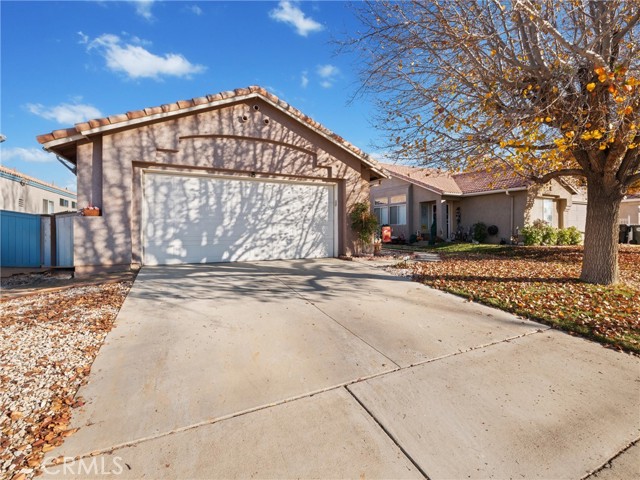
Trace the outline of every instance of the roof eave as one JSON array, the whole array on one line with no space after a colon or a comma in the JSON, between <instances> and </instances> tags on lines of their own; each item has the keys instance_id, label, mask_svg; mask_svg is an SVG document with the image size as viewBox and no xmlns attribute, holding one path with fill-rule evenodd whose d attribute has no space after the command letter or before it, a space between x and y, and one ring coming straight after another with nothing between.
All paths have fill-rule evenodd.
<instances>
[{"instance_id":1,"label":"roof eave","mask_svg":"<svg viewBox=\"0 0 640 480\"><path fill-rule=\"evenodd\" d=\"M504 189L490 190L486 190L478 192L474 192L464 193L460 196L465 197L478 196L482 195L502 193L506 193L522 191L527 191L529 187L523 186L525 187L517 187Z\"/></svg>"},{"instance_id":2,"label":"roof eave","mask_svg":"<svg viewBox=\"0 0 640 480\"><path fill-rule=\"evenodd\" d=\"M395 177L401 180L406 181L410 183L426 190L430 191L439 195L456 196L461 196L461 193L446 192L435 187L427 185L423 183L408 176L403 175L395 172L388 171L390 177Z\"/></svg>"},{"instance_id":3,"label":"roof eave","mask_svg":"<svg viewBox=\"0 0 640 480\"><path fill-rule=\"evenodd\" d=\"M42 146L45 150L49 151L53 148L73 143L86 138L86 137L83 133L79 133L71 136L53 140L48 142L43 143Z\"/></svg>"},{"instance_id":4,"label":"roof eave","mask_svg":"<svg viewBox=\"0 0 640 480\"><path fill-rule=\"evenodd\" d=\"M249 99L258 98L277 109L302 125L312 130L317 134L334 144L346 152L354 156L364 163L375 173L384 178L389 177L378 164L364 153L360 154L333 138L314 125L307 122L293 114L285 108L258 92L229 97L193 106L155 114L87 129L79 129L78 134L44 143L42 148L48 149L76 142L90 136L107 132L141 125L165 119L206 110L244 101ZM76 124L77 129L82 124Z\"/></svg>"}]
</instances>

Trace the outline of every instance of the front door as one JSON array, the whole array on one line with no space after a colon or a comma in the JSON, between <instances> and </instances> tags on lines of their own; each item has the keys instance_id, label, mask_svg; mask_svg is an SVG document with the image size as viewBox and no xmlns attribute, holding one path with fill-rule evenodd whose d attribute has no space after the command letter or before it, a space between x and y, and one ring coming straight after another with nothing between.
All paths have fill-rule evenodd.
<instances>
[{"instance_id":1,"label":"front door","mask_svg":"<svg viewBox=\"0 0 640 480\"><path fill-rule=\"evenodd\" d=\"M428 233L430 228L429 217L430 205L427 203L420 203L420 229L422 233Z\"/></svg>"},{"instance_id":2,"label":"front door","mask_svg":"<svg viewBox=\"0 0 640 480\"><path fill-rule=\"evenodd\" d=\"M450 223L450 207L449 203L445 203L445 239L449 240L451 232Z\"/></svg>"}]
</instances>

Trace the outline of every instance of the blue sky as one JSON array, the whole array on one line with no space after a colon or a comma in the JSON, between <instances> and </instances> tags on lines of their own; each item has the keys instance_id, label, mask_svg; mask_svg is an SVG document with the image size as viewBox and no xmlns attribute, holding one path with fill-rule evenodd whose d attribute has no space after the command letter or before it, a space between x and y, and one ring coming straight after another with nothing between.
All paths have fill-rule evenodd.
<instances>
[{"instance_id":1,"label":"blue sky","mask_svg":"<svg viewBox=\"0 0 640 480\"><path fill-rule=\"evenodd\" d=\"M35 139L36 135L67 127L85 119L110 115L251 85L261 85L354 144L369 152L379 133L369 124L373 106L362 98L348 104L358 86L357 58L344 54L336 55L336 46L330 41L358 30L358 24L350 7L344 2L312 1L235 2L159 1L118 2L112 1L57 2L1 1L1 132L8 139L0 145L3 165L64 187L75 187L75 177L56 161L54 155L44 153Z\"/></svg>"}]
</instances>

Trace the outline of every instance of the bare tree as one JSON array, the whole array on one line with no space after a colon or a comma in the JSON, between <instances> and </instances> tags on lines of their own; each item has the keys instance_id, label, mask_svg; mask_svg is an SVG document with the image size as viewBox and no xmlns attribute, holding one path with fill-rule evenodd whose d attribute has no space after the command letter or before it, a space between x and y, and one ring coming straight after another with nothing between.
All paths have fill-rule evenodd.
<instances>
[{"instance_id":1,"label":"bare tree","mask_svg":"<svg viewBox=\"0 0 640 480\"><path fill-rule=\"evenodd\" d=\"M640 107L639 35L640 0L593 1L589 0L427 0L404 2L372 1L356 4L356 11L365 28L346 44L360 52L364 65L362 73L363 92L374 94L379 107L378 126L388 132L388 143L382 146L396 158L463 169L503 165L541 183L563 176L581 177L587 188L588 200L582 280L609 285L617 281L617 224L621 199L640 185L640 121L638 114Z\"/></svg>"}]
</instances>

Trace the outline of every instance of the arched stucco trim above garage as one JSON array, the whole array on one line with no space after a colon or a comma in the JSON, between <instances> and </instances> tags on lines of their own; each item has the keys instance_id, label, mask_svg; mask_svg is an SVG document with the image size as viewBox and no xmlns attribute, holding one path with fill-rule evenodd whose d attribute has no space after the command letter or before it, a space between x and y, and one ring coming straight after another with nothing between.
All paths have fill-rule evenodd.
<instances>
[{"instance_id":1,"label":"arched stucco trim above garage","mask_svg":"<svg viewBox=\"0 0 640 480\"><path fill-rule=\"evenodd\" d=\"M199 261L241 259L247 242L275 243L261 234L270 230L276 238L289 237L297 256L322 255L322 250L311 250L312 239L300 244L302 238L331 229L335 238L335 249L325 249L325 255L350 254L354 245L346 217L350 206L369 197L369 182L386 176L377 162L359 149L260 87L250 87L81 123L70 129L59 130L37 137L44 147L77 165L79 205L93 204L102 208L101 217L80 217L76 218L75 263L77 271L126 268L145 262L150 236L156 242L174 243L171 260ZM196 247L199 242L214 244L224 232L226 241L234 244L234 252L217 255L200 254ZM291 207L291 212L308 212L293 227L286 227L286 216L274 195ZM305 197L332 204L327 212L317 212ZM158 200L166 203L168 221L163 221L161 208L147 215ZM174 217L185 200L195 207L185 210L186 220ZM236 202L237 214L227 213L219 206ZM162 186L167 192L162 195L149 195L148 189ZM190 252L181 258L186 236L190 238ZM172 238L168 224L182 223ZM284 230L269 229L270 222L281 222ZM223 196L216 203L211 199L214 191ZM318 215L325 217L325 225L314 222ZM286 244L281 244L282 255L289 255ZM205 223L217 215L218 224ZM239 202L240 186L245 197ZM148 224L151 217L159 224ZM251 202L255 210L245 208ZM247 237L247 230L256 235ZM165 185L162 181L174 177Z\"/></svg>"}]
</instances>

